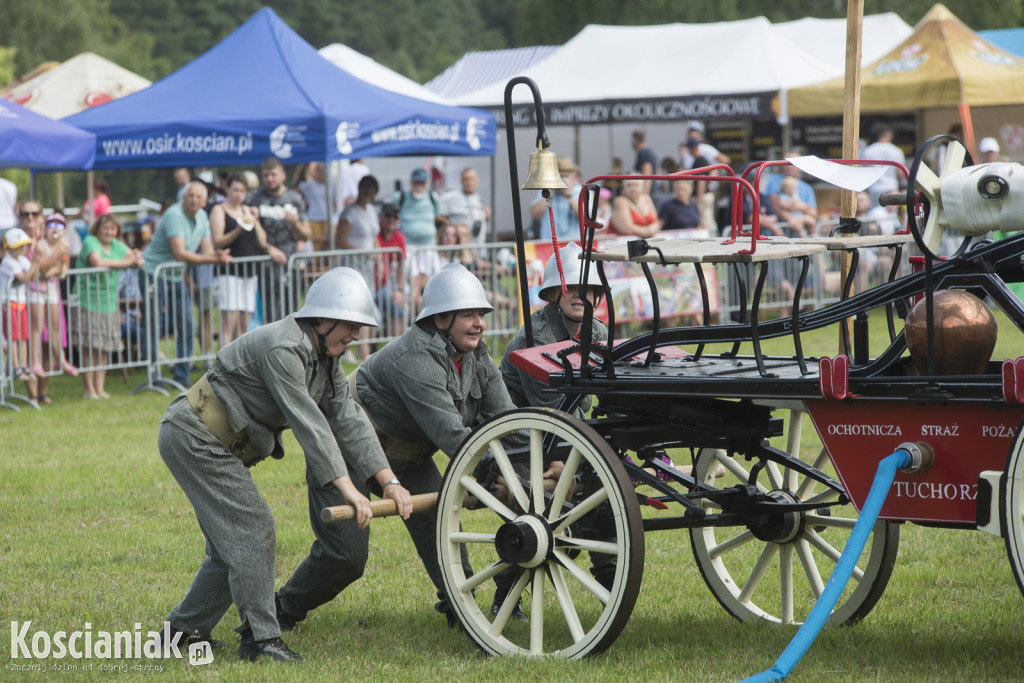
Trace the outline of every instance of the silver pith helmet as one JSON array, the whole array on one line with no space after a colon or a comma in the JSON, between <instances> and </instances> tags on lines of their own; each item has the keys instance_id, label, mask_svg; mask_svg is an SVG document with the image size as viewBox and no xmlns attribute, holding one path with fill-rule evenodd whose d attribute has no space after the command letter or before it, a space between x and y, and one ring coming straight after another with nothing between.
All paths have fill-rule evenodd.
<instances>
[{"instance_id":1,"label":"silver pith helmet","mask_svg":"<svg viewBox=\"0 0 1024 683\"><path fill-rule=\"evenodd\" d=\"M559 250L566 286L579 285L582 275L583 263L580 257L583 250L577 243L569 243ZM539 293L541 300L552 301L555 293L551 290L556 287L560 293L561 284L555 256L553 253L545 265L542 283ZM588 272L586 285L600 288L601 285L595 268L592 264Z\"/></svg>"},{"instance_id":2,"label":"silver pith helmet","mask_svg":"<svg viewBox=\"0 0 1024 683\"><path fill-rule=\"evenodd\" d=\"M375 310L373 296L363 278L356 270L346 267L336 267L321 276L309 287L303 307L296 313L296 318L323 318L345 321L375 327L379 326Z\"/></svg>"},{"instance_id":3,"label":"silver pith helmet","mask_svg":"<svg viewBox=\"0 0 1024 683\"><path fill-rule=\"evenodd\" d=\"M417 322L436 314L462 310L479 310L492 311L493 307L489 302L484 288L477 277L459 263L448 263L428 280L423 293L423 308L416 318Z\"/></svg>"}]
</instances>

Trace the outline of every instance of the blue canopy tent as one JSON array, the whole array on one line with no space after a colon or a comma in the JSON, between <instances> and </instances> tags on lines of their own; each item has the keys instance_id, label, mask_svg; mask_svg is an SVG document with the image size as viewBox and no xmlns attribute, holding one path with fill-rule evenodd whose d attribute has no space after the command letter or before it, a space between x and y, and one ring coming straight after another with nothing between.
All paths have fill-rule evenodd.
<instances>
[{"instance_id":1,"label":"blue canopy tent","mask_svg":"<svg viewBox=\"0 0 1024 683\"><path fill-rule=\"evenodd\" d=\"M384 156L425 155L494 155L496 124L488 112L418 100L378 88L340 69L320 55L271 10L265 7L211 50L149 88L64 119L97 135L96 169L254 164L273 154L286 163Z\"/></svg>"},{"instance_id":2,"label":"blue canopy tent","mask_svg":"<svg viewBox=\"0 0 1024 683\"><path fill-rule=\"evenodd\" d=\"M57 121L28 110L12 102L0 99L0 167L45 170L87 169L92 167L96 150L96 135L61 121Z\"/></svg>"}]
</instances>

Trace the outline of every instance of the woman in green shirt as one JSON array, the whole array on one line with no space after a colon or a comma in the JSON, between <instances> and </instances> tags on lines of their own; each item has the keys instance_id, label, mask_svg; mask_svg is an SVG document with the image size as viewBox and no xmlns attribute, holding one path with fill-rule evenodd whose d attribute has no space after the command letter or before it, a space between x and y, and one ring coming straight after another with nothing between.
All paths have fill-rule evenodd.
<instances>
[{"instance_id":1,"label":"woman in green shirt","mask_svg":"<svg viewBox=\"0 0 1024 683\"><path fill-rule=\"evenodd\" d=\"M112 270L140 266L143 262L141 251L129 248L122 240L123 228L119 220L111 213L99 217L90 228L90 233L84 241L76 266L80 268L105 268L109 270L83 273L78 276L76 290L79 297L79 304L73 329L82 352L83 366L82 375L85 388L84 399L110 398L104 387L108 354L122 351L119 303L117 289L119 274Z\"/></svg>"}]
</instances>

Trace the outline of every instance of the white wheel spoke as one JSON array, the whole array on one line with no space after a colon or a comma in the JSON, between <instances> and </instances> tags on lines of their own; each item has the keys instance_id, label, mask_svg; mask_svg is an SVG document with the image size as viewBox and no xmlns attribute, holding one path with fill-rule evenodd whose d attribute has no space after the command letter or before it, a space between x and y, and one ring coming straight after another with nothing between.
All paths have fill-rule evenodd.
<instances>
[{"instance_id":1,"label":"white wheel spoke","mask_svg":"<svg viewBox=\"0 0 1024 683\"><path fill-rule=\"evenodd\" d=\"M772 560L779 550L779 545L772 543L768 543L763 550L749 577L739 595L740 602L748 602L767 571Z\"/></svg>"},{"instance_id":2,"label":"white wheel spoke","mask_svg":"<svg viewBox=\"0 0 1024 683\"><path fill-rule=\"evenodd\" d=\"M531 590L530 639L530 651L534 654L543 654L544 638L544 578L545 572L536 570L533 574L533 584Z\"/></svg>"},{"instance_id":3,"label":"white wheel spoke","mask_svg":"<svg viewBox=\"0 0 1024 683\"><path fill-rule=\"evenodd\" d=\"M581 518L602 503L608 500L609 494L607 488L602 488L583 500L561 519L557 523L553 530L554 535L563 533L565 528Z\"/></svg>"},{"instance_id":4,"label":"white wheel spoke","mask_svg":"<svg viewBox=\"0 0 1024 683\"><path fill-rule=\"evenodd\" d=\"M529 498L523 488L518 475L515 471L499 439L492 439L488 445L494 457L494 461L498 466L509 492L522 510L529 510Z\"/></svg>"},{"instance_id":5,"label":"white wheel spoke","mask_svg":"<svg viewBox=\"0 0 1024 683\"><path fill-rule=\"evenodd\" d=\"M795 493L798 498L805 501L812 494L816 487L818 482L810 477L806 477ZM828 455L826 450L823 446L819 451L812 465L815 469L822 470L828 460Z\"/></svg>"},{"instance_id":6,"label":"white wheel spoke","mask_svg":"<svg viewBox=\"0 0 1024 683\"><path fill-rule=\"evenodd\" d=\"M941 208L937 202L933 202L929 214L923 234L923 241L930 251L934 254L938 254L941 247L943 232L943 228L938 221L941 214Z\"/></svg>"},{"instance_id":7,"label":"white wheel spoke","mask_svg":"<svg viewBox=\"0 0 1024 683\"><path fill-rule=\"evenodd\" d=\"M838 493L831 489L826 489L814 496L801 500L805 504L816 504L823 505L834 502L838 497Z\"/></svg>"},{"instance_id":8,"label":"white wheel spoke","mask_svg":"<svg viewBox=\"0 0 1024 683\"><path fill-rule=\"evenodd\" d=\"M806 519L808 525L847 529L852 529L856 523L855 519L808 513Z\"/></svg>"},{"instance_id":9,"label":"white wheel spoke","mask_svg":"<svg viewBox=\"0 0 1024 683\"><path fill-rule=\"evenodd\" d=\"M480 586L484 582L492 578L502 571L510 566L509 564L499 561L476 573L469 577L458 586L460 592L466 594Z\"/></svg>"},{"instance_id":10,"label":"white wheel spoke","mask_svg":"<svg viewBox=\"0 0 1024 683\"><path fill-rule=\"evenodd\" d=\"M729 551L742 546L756 539L753 534L749 529L709 549L709 556L714 559Z\"/></svg>"},{"instance_id":11,"label":"white wheel spoke","mask_svg":"<svg viewBox=\"0 0 1024 683\"><path fill-rule=\"evenodd\" d=\"M512 613L519 604L522 593L526 585L530 578L530 572L527 571L522 573L507 595L503 604L490 627L489 632L492 637L496 637L500 636Z\"/></svg>"},{"instance_id":12,"label":"white wheel spoke","mask_svg":"<svg viewBox=\"0 0 1024 683\"><path fill-rule=\"evenodd\" d=\"M578 565L563 551L559 550L555 550L554 555L570 574L580 582L584 587L598 598L603 604L607 604L610 597L610 592L594 579L589 572Z\"/></svg>"},{"instance_id":13,"label":"white wheel spoke","mask_svg":"<svg viewBox=\"0 0 1024 683\"><path fill-rule=\"evenodd\" d=\"M793 562L792 558L793 552L792 546L786 545L780 549L780 603L782 619L782 623L787 625L794 623L793 614Z\"/></svg>"},{"instance_id":14,"label":"white wheel spoke","mask_svg":"<svg viewBox=\"0 0 1024 683\"><path fill-rule=\"evenodd\" d=\"M544 471L543 452L543 433L538 429L531 429L530 434L530 458L531 488L533 495L533 510L541 514L545 506L543 476Z\"/></svg>"},{"instance_id":15,"label":"white wheel spoke","mask_svg":"<svg viewBox=\"0 0 1024 683\"><path fill-rule=\"evenodd\" d=\"M803 412L798 410L791 410L790 414L789 431L787 443L787 452L795 456L799 456L802 437Z\"/></svg>"},{"instance_id":16,"label":"white wheel spoke","mask_svg":"<svg viewBox=\"0 0 1024 683\"><path fill-rule=\"evenodd\" d=\"M816 599L820 597L824 589L824 584L816 563L811 552L809 543L805 540L801 539L796 545L797 553L811 588Z\"/></svg>"},{"instance_id":17,"label":"white wheel spoke","mask_svg":"<svg viewBox=\"0 0 1024 683\"><path fill-rule=\"evenodd\" d=\"M560 607L567 624L574 642L579 642L585 635L572 597L568 590L565 580L558 566L552 563L549 567L551 571L551 581Z\"/></svg>"},{"instance_id":18,"label":"white wheel spoke","mask_svg":"<svg viewBox=\"0 0 1024 683\"><path fill-rule=\"evenodd\" d=\"M582 458L582 454L574 445L567 459L562 473L557 483L554 491L552 495L551 507L548 515L548 521L552 522L562 514L562 508L574 482L575 474L578 468Z\"/></svg>"},{"instance_id":19,"label":"white wheel spoke","mask_svg":"<svg viewBox=\"0 0 1024 683\"><path fill-rule=\"evenodd\" d=\"M449 538L450 542L468 544L468 543L493 544L495 537L495 533L464 532L460 531L449 534Z\"/></svg>"},{"instance_id":20,"label":"white wheel spoke","mask_svg":"<svg viewBox=\"0 0 1024 683\"><path fill-rule=\"evenodd\" d=\"M827 556L834 562L838 562L841 552L822 538L815 531L810 531L806 536L807 540L816 548ZM859 565L854 568L852 577L859 581L863 576L863 571Z\"/></svg>"},{"instance_id":21,"label":"white wheel spoke","mask_svg":"<svg viewBox=\"0 0 1024 683\"><path fill-rule=\"evenodd\" d=\"M501 517L506 521L511 521L517 517L516 513L511 510L503 503L496 498L482 486L470 475L465 475L460 478L459 482L465 490L478 499L481 503Z\"/></svg>"},{"instance_id":22,"label":"white wheel spoke","mask_svg":"<svg viewBox=\"0 0 1024 683\"><path fill-rule=\"evenodd\" d=\"M557 536L555 539L557 545L564 550L568 547L575 547L590 552L594 552L618 555L620 548L618 544L613 542L609 542L565 536Z\"/></svg>"},{"instance_id":23,"label":"white wheel spoke","mask_svg":"<svg viewBox=\"0 0 1024 683\"><path fill-rule=\"evenodd\" d=\"M784 488L784 483L783 476L777 463L769 461L766 466L765 471L768 477L772 490L780 489Z\"/></svg>"}]
</instances>

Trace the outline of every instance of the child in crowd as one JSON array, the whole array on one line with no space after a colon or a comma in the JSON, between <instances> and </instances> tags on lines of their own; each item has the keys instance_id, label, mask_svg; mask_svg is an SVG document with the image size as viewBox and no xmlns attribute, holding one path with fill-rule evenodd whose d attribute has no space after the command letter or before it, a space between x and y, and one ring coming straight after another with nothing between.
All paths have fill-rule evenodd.
<instances>
[{"instance_id":1,"label":"child in crowd","mask_svg":"<svg viewBox=\"0 0 1024 683\"><path fill-rule=\"evenodd\" d=\"M5 255L0 263L0 300L3 304L3 314L4 335L9 342L10 365L13 369L13 379L28 380L32 375L27 365L29 361L28 348L29 331L27 303L27 284L38 277L38 254L32 262L26 255L32 243L32 239L21 228L12 228L5 233L4 238Z\"/></svg>"},{"instance_id":2,"label":"child in crowd","mask_svg":"<svg viewBox=\"0 0 1024 683\"><path fill-rule=\"evenodd\" d=\"M815 234L816 222L815 218L806 212L810 207L798 197L798 179L794 177L786 177L781 183L778 196L779 218L788 223L793 237L803 237Z\"/></svg>"},{"instance_id":3,"label":"child in crowd","mask_svg":"<svg viewBox=\"0 0 1024 683\"><path fill-rule=\"evenodd\" d=\"M48 262L52 264L39 274L38 286L33 294L31 284L29 297L30 303L36 306L32 311L30 317L32 341L47 344L48 355L54 368L59 367L70 376L78 376L78 370L67 360L64 350L67 344L65 326L63 322L60 280L66 277L69 266L71 249L65 236L66 220L61 213L55 212L45 220L44 239L36 241L34 250L41 252L40 263ZM32 366L33 372L38 375L44 375L42 364ZM34 351L33 358L41 358Z\"/></svg>"}]
</instances>

